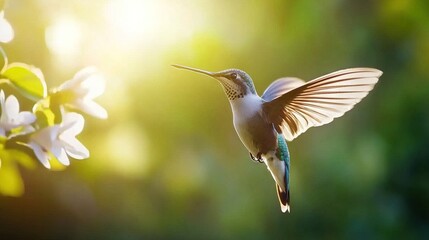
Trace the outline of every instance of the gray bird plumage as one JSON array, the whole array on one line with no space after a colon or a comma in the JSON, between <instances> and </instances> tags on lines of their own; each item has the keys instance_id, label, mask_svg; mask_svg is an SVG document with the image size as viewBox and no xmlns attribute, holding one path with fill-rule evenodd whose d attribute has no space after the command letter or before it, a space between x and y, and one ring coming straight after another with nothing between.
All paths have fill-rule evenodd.
<instances>
[{"instance_id":1,"label":"gray bird plumage","mask_svg":"<svg viewBox=\"0 0 429 240\"><path fill-rule=\"evenodd\" d=\"M324 125L341 116L364 98L373 88L382 74L379 70L371 68L350 68L331 73L307 82L301 80L297 78L282 78L275 81L267 88L261 97L257 94L251 77L244 71L237 69L230 69L217 72L211 72L179 65L172 65L178 68L189 70L211 76L220 82L229 100L233 114L233 124L240 139L250 153L252 159L264 162L275 180L282 212L290 211L290 185L289 181L290 163L290 158L285 139L291 141L311 127Z\"/></svg>"}]
</instances>

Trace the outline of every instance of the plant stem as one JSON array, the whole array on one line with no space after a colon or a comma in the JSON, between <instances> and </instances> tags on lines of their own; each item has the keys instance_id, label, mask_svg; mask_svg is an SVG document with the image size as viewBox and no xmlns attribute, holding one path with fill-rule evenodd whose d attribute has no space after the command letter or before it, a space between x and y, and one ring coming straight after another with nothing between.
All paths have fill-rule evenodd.
<instances>
[{"instance_id":1,"label":"plant stem","mask_svg":"<svg viewBox=\"0 0 429 240\"><path fill-rule=\"evenodd\" d=\"M1 70L0 73L2 73L4 71L8 64L8 59L6 54L2 47L0 45L0 51L3 57L4 61L4 65Z\"/></svg>"}]
</instances>

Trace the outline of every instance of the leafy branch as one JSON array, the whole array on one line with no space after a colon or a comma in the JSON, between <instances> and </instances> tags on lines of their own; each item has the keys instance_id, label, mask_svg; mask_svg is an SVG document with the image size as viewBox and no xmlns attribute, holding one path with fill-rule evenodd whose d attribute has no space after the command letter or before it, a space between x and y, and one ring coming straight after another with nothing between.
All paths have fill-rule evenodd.
<instances>
[{"instance_id":1,"label":"leafy branch","mask_svg":"<svg viewBox=\"0 0 429 240\"><path fill-rule=\"evenodd\" d=\"M107 111L93 100L104 92L105 84L103 79L94 67L87 67L76 73L74 77L59 86L48 91L42 71L36 67L23 63L9 63L6 53L0 45L0 51L4 64L1 68L0 75L0 105L1 109L0 116L0 194L12 196L20 196L24 191L24 185L18 169L18 164L28 169L32 169L36 166L37 160L45 167L52 170L62 170L71 163L69 158L84 159L89 157L89 151L76 137L84 128L84 117L76 111L103 119L107 119ZM5 43L13 40L13 30L10 24L4 17L4 12L0 12L0 42ZM3 86L8 84L19 93L19 97L27 98L34 103L31 111L20 111L19 99L13 95L6 96Z\"/></svg>"}]
</instances>

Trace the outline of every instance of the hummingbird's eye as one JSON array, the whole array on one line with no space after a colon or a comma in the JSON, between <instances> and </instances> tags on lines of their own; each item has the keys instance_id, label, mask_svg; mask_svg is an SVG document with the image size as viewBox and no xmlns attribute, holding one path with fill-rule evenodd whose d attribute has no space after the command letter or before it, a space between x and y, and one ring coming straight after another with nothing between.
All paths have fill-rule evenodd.
<instances>
[{"instance_id":1,"label":"hummingbird's eye","mask_svg":"<svg viewBox=\"0 0 429 240\"><path fill-rule=\"evenodd\" d=\"M230 75L231 79L237 79L238 76L237 73L231 73Z\"/></svg>"}]
</instances>

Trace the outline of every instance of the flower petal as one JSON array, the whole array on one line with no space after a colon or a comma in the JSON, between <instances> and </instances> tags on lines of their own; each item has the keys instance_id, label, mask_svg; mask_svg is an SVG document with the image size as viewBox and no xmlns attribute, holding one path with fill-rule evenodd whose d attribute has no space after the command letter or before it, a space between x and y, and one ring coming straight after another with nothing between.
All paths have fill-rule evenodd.
<instances>
[{"instance_id":1,"label":"flower petal","mask_svg":"<svg viewBox=\"0 0 429 240\"><path fill-rule=\"evenodd\" d=\"M14 32L12 27L8 21L4 18L4 13L2 10L0 13L0 42L6 43L12 40L14 36Z\"/></svg>"},{"instance_id":2,"label":"flower petal","mask_svg":"<svg viewBox=\"0 0 429 240\"><path fill-rule=\"evenodd\" d=\"M0 103L2 106L3 107L5 99L5 95L3 91L4 90L0 90Z\"/></svg>"},{"instance_id":3,"label":"flower petal","mask_svg":"<svg viewBox=\"0 0 429 240\"><path fill-rule=\"evenodd\" d=\"M0 102L1 110L0 123L3 123L7 121L6 119L7 119L5 111L5 95L2 89L0 92Z\"/></svg>"},{"instance_id":4,"label":"flower petal","mask_svg":"<svg viewBox=\"0 0 429 240\"><path fill-rule=\"evenodd\" d=\"M52 147L51 151L53 155L57 158L59 162L65 166L69 166L70 164L70 162L65 150L61 145L57 144L56 144Z\"/></svg>"},{"instance_id":5,"label":"flower petal","mask_svg":"<svg viewBox=\"0 0 429 240\"><path fill-rule=\"evenodd\" d=\"M4 128L0 127L0 136L6 136L6 132Z\"/></svg>"},{"instance_id":6,"label":"flower petal","mask_svg":"<svg viewBox=\"0 0 429 240\"><path fill-rule=\"evenodd\" d=\"M0 123L6 132L19 126L28 125L35 121L36 119L35 115L30 112L26 111L19 113L19 103L17 99L14 95L10 95L4 102L4 93L2 90L0 93L0 101L2 109L2 114L0 118Z\"/></svg>"},{"instance_id":7,"label":"flower petal","mask_svg":"<svg viewBox=\"0 0 429 240\"><path fill-rule=\"evenodd\" d=\"M84 112L95 117L102 119L107 119L108 115L106 110L101 106L97 103L93 101L88 99L84 100L79 99L75 101L74 100L73 104L70 104L71 106Z\"/></svg>"},{"instance_id":8,"label":"flower petal","mask_svg":"<svg viewBox=\"0 0 429 240\"><path fill-rule=\"evenodd\" d=\"M80 141L75 138L68 138L66 142L65 140L65 144L64 147L67 153L67 154L76 159L84 159L89 157L89 151Z\"/></svg>"},{"instance_id":9,"label":"flower petal","mask_svg":"<svg viewBox=\"0 0 429 240\"><path fill-rule=\"evenodd\" d=\"M83 116L77 113L71 112L63 114L63 121L60 126L60 135L62 135L74 137L80 133L83 129L84 125L84 120Z\"/></svg>"},{"instance_id":10,"label":"flower petal","mask_svg":"<svg viewBox=\"0 0 429 240\"><path fill-rule=\"evenodd\" d=\"M30 148L32 148L35 154L38 159L42 164L45 168L50 169L49 157L48 154L44 151L43 151L42 147L38 144L32 141L30 141L29 144Z\"/></svg>"},{"instance_id":11,"label":"flower petal","mask_svg":"<svg viewBox=\"0 0 429 240\"><path fill-rule=\"evenodd\" d=\"M36 116L32 113L27 111L22 111L24 112L20 112L17 117L18 122L23 125L28 125L32 123L36 120Z\"/></svg>"},{"instance_id":12,"label":"flower petal","mask_svg":"<svg viewBox=\"0 0 429 240\"><path fill-rule=\"evenodd\" d=\"M85 89L87 89L87 93L85 97L85 98L89 99L93 99L103 94L105 90L105 82L104 77L100 74L93 74L84 81L82 82L81 87Z\"/></svg>"},{"instance_id":13,"label":"flower petal","mask_svg":"<svg viewBox=\"0 0 429 240\"><path fill-rule=\"evenodd\" d=\"M11 95L6 99L5 104L5 109L4 113L6 113L6 118L10 121L14 121L11 119L15 119L16 121L16 118L19 112L19 103L17 99L14 95ZM17 124L12 122L11 122L13 124Z\"/></svg>"},{"instance_id":14,"label":"flower petal","mask_svg":"<svg viewBox=\"0 0 429 240\"><path fill-rule=\"evenodd\" d=\"M87 67L77 72L72 79L65 82L61 85L58 88L59 91L61 91L69 89L73 90L79 88L80 88L80 84L89 77L97 72L97 69L94 67Z\"/></svg>"},{"instance_id":15,"label":"flower petal","mask_svg":"<svg viewBox=\"0 0 429 240\"><path fill-rule=\"evenodd\" d=\"M35 131L35 128L30 125L26 125L21 128L19 132L14 133L10 133L8 137L8 138L17 137L15 136L25 135L31 133Z\"/></svg>"},{"instance_id":16,"label":"flower petal","mask_svg":"<svg viewBox=\"0 0 429 240\"><path fill-rule=\"evenodd\" d=\"M55 125L53 126L47 127L36 132L31 136L31 139L38 144L46 149L51 149L55 142L57 138L59 131L59 125Z\"/></svg>"}]
</instances>

